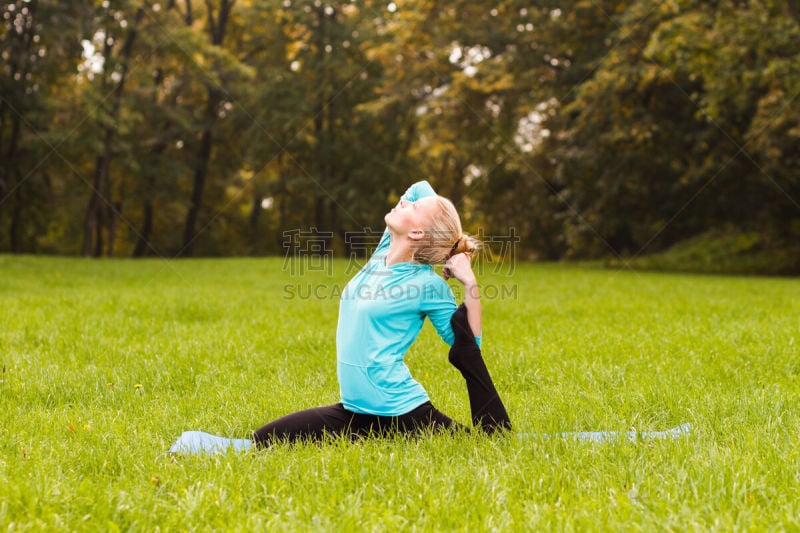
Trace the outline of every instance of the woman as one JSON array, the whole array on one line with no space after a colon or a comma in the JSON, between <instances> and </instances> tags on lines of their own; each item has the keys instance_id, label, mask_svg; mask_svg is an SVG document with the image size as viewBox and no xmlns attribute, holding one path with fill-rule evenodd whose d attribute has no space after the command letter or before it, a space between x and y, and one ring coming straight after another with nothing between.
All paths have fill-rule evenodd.
<instances>
[{"instance_id":1,"label":"woman","mask_svg":"<svg viewBox=\"0 0 800 533\"><path fill-rule=\"evenodd\" d=\"M470 254L476 250L477 241L463 234L458 214L450 201L437 195L425 181L411 185L395 208L385 215L386 229L378 246L369 261L349 282L341 296L337 333L337 370L340 386L341 402L331 406L310 409L289 415L267 424L254 433L253 439L257 446L265 446L277 439L315 439L327 434L365 435L390 431L411 432L427 429L452 429L459 425L432 406L423 387L413 379L402 358L418 335L427 315L441 337L451 346L450 360L463 374L467 382L474 424L488 431L510 427L510 421L493 385L480 353L481 307L477 282L470 264ZM465 302L458 310L451 290L444 280L435 274L431 265L445 263L444 278L454 277L464 285Z\"/></svg>"},{"instance_id":2,"label":"woman","mask_svg":"<svg viewBox=\"0 0 800 533\"><path fill-rule=\"evenodd\" d=\"M267 424L253 433L252 443L263 448L277 441L315 440L327 435L365 436L390 432L412 433L426 430L455 429L461 426L433 407L423 387L413 379L403 359L428 317L443 340L451 345L449 360L462 374L466 380L474 426L491 433L498 429L511 429L510 421L482 359L480 348L481 308L478 285L470 264L470 254L476 251L477 241L463 234L457 211L450 201L437 195L426 181L411 185L395 208L385 215L386 229L377 248L366 265L352 278L342 293L337 331L337 370L342 401L334 405L309 409L288 415ZM219 450L231 445L237 448L248 448L251 443L243 440L220 439L197 432L185 432L170 452ZM459 308L446 281L434 273L432 264L444 264L444 278L454 277L464 285L465 301Z\"/></svg>"}]
</instances>

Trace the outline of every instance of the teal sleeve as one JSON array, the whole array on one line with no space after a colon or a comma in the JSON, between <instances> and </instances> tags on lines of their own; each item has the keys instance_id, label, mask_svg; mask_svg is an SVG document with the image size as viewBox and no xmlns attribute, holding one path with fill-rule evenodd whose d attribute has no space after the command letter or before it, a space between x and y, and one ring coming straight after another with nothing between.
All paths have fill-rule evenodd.
<instances>
[{"instance_id":1,"label":"teal sleeve","mask_svg":"<svg viewBox=\"0 0 800 533\"><path fill-rule=\"evenodd\" d=\"M434 274L436 281L430 285L426 287L425 294L422 303L422 311L429 319L437 332L444 342L452 346L455 337L450 320L457 307L456 301L452 291L449 286L445 281ZM481 346L481 337L476 335L475 340L479 347Z\"/></svg>"},{"instance_id":2,"label":"teal sleeve","mask_svg":"<svg viewBox=\"0 0 800 533\"><path fill-rule=\"evenodd\" d=\"M402 199L410 202L414 202L422 198L436 196L436 193L432 187L427 181L423 180L415 183L408 188L402 196ZM390 234L387 227L383 233L378 245L373 255L385 253L389 246L390 242Z\"/></svg>"},{"instance_id":3,"label":"teal sleeve","mask_svg":"<svg viewBox=\"0 0 800 533\"><path fill-rule=\"evenodd\" d=\"M444 342L452 346L455 336L450 323L450 320L457 307L454 296L448 285L442 280L442 284L438 284L428 292L422 306L422 311L429 319L437 332Z\"/></svg>"},{"instance_id":4,"label":"teal sleeve","mask_svg":"<svg viewBox=\"0 0 800 533\"><path fill-rule=\"evenodd\" d=\"M436 196L436 193L432 187L427 181L423 180L415 183L408 188L401 197L407 201L413 202L422 198Z\"/></svg>"}]
</instances>

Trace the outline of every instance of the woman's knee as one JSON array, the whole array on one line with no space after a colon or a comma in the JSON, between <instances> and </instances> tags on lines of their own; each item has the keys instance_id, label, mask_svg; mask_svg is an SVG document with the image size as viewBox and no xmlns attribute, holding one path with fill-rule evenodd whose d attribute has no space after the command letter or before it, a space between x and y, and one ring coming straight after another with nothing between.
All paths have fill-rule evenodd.
<instances>
[{"instance_id":1,"label":"woman's knee","mask_svg":"<svg viewBox=\"0 0 800 533\"><path fill-rule=\"evenodd\" d=\"M284 416L265 425L253 433L253 440L258 447L265 447L272 443L280 441L296 442L302 440L319 440L328 435L337 435L346 430L349 425L353 414L345 410L341 403L328 406L308 409Z\"/></svg>"}]
</instances>

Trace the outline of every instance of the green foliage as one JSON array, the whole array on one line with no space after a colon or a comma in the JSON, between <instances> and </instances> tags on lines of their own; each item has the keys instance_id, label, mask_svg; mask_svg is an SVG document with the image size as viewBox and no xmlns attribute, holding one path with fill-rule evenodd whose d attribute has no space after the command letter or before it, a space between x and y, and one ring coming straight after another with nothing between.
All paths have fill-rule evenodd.
<instances>
[{"instance_id":1,"label":"green foliage","mask_svg":"<svg viewBox=\"0 0 800 533\"><path fill-rule=\"evenodd\" d=\"M246 0L70 2L19 0L4 4L0 38L4 63L0 78L0 154L5 164L0 169L0 250L142 256L266 254L281 252L283 231L314 226L334 235L331 247L345 250L344 234L379 225L386 209L411 182L426 178L459 207L468 231L490 235L517 229L525 256L549 259L634 257L658 252L720 226L786 243L800 238L800 25L795 1L608 0L527 3L511 0L492 2Z\"/></svg>"},{"instance_id":2,"label":"green foliage","mask_svg":"<svg viewBox=\"0 0 800 533\"><path fill-rule=\"evenodd\" d=\"M796 280L673 275L517 263L513 276L488 271L482 278L484 289L484 356L519 433L548 433L578 430L661 430L689 421L693 429L689 439L594 445L565 439L495 438L466 434L275 447L269 451L213 457L167 457L165 451L182 430L197 429L242 438L266 421L299 409L337 401L334 336L338 303L327 291L347 280L345 261L334 261L332 272L294 272L279 259L251 260L124 261L0 256L0 526L6 529L41 530L216 529L538 530L791 529L798 527L800 458L796 445L800 422L797 323L800 288ZM445 347L428 325L408 355L409 366L440 409L459 420L468 421L469 408L462 378L447 362ZM505 298L489 297L492 288L506 287ZM321 288L317 297L307 298L309 285Z\"/></svg>"},{"instance_id":3,"label":"green foliage","mask_svg":"<svg viewBox=\"0 0 800 533\"><path fill-rule=\"evenodd\" d=\"M573 117L565 123L567 135L551 146L564 170L574 174L569 187L569 197L580 217L573 216L575 253L595 255L606 245L618 254L655 251L714 227L731 224L743 230L786 235L798 216L796 172L790 177L785 169L795 167L795 151L779 141L779 146L768 147L769 139L785 138L785 134L772 136L769 130L793 131L793 120L771 104L778 99L789 117L795 117L793 99L785 97L785 86L795 84L798 75L788 70L780 81L773 75L776 64L789 66L782 57L797 65L799 26L786 16L786 3L636 2L625 8L614 20L611 44L593 77L576 88L576 99L564 108Z\"/></svg>"},{"instance_id":4,"label":"green foliage","mask_svg":"<svg viewBox=\"0 0 800 533\"><path fill-rule=\"evenodd\" d=\"M30 1L18 0L4 3L0 9L0 125L0 249L18 252L39 250L36 238L48 230L48 220L52 211L59 207L52 194L61 181L57 167L63 167L58 157L52 157L55 150L63 141L63 116L59 114L59 102L70 99L73 88L64 86L64 80L74 75L80 50L79 40L74 38L79 31L86 8L73 2L61 2L44 0Z\"/></svg>"}]
</instances>

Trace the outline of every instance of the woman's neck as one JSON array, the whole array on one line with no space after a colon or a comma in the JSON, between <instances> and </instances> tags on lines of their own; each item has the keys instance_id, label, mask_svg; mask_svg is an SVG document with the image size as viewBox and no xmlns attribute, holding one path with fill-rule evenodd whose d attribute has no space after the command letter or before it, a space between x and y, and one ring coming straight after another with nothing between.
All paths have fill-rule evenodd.
<instances>
[{"instance_id":1,"label":"woman's neck","mask_svg":"<svg viewBox=\"0 0 800 533\"><path fill-rule=\"evenodd\" d=\"M411 261L413 257L413 251L410 244L405 236L400 236L392 234L390 245L385 260L385 265L389 266L400 263Z\"/></svg>"}]
</instances>

